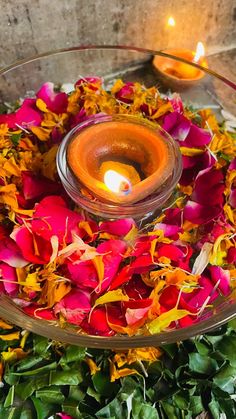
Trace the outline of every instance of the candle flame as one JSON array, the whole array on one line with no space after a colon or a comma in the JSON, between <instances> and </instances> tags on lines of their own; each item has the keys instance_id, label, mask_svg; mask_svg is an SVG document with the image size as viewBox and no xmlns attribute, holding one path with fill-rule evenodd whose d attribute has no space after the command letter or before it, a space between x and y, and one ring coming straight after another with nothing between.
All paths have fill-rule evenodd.
<instances>
[{"instance_id":1,"label":"candle flame","mask_svg":"<svg viewBox=\"0 0 236 419\"><path fill-rule=\"evenodd\" d=\"M168 18L167 25L173 27L174 27L176 23L174 18L171 16Z\"/></svg>"},{"instance_id":2,"label":"candle flame","mask_svg":"<svg viewBox=\"0 0 236 419\"><path fill-rule=\"evenodd\" d=\"M123 176L117 172L113 170L109 170L105 173L104 178L104 182L108 189L113 192L118 193L124 194L125 195L131 192L131 184L128 179Z\"/></svg>"},{"instance_id":3,"label":"candle flame","mask_svg":"<svg viewBox=\"0 0 236 419\"><path fill-rule=\"evenodd\" d=\"M204 57L205 53L205 49L203 44L202 42L198 42L196 49L195 55L193 59L193 62L198 63L200 59L200 58Z\"/></svg>"}]
</instances>

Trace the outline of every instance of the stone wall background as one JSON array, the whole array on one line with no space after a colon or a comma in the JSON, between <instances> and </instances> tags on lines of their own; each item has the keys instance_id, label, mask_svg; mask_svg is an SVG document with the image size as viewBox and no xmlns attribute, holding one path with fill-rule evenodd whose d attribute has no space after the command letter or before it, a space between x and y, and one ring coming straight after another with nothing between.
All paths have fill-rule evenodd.
<instances>
[{"instance_id":1,"label":"stone wall background","mask_svg":"<svg viewBox=\"0 0 236 419\"><path fill-rule=\"evenodd\" d=\"M120 44L131 45L153 49L162 49L166 47L181 47L194 48L199 39L206 44L209 53L230 49L236 47L236 0L0 0L1 25L0 30L0 67L7 65L17 60L50 50L81 45L104 44L116 45ZM168 29L166 25L167 19L171 14L176 20L176 27Z\"/></svg>"}]
</instances>

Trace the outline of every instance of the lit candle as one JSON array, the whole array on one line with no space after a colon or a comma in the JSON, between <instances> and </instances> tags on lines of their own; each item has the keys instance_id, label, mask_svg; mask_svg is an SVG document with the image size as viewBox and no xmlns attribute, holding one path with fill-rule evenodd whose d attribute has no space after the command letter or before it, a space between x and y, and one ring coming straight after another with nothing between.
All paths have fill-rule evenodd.
<instances>
[{"instance_id":1,"label":"lit candle","mask_svg":"<svg viewBox=\"0 0 236 419\"><path fill-rule=\"evenodd\" d=\"M196 67L189 64L172 59L164 56L160 56L156 55L154 58L153 64L160 74L166 78L170 81L182 82L186 83L192 83L197 81L201 79L205 76L205 73ZM203 67L207 67L207 62L205 58L205 53L203 44L200 42L198 42L195 53L190 50L181 48L177 49L168 49L162 52L181 58L182 58L192 63L198 64Z\"/></svg>"},{"instance_id":2,"label":"lit candle","mask_svg":"<svg viewBox=\"0 0 236 419\"><path fill-rule=\"evenodd\" d=\"M172 153L170 145L161 130L150 122L146 123L141 122L138 118L127 117L128 120L103 122L85 128L74 137L68 146L67 153L67 160L69 168L82 186L86 188L89 192L99 200L115 204L132 204L141 201L156 191L172 174L175 163L175 157Z\"/></svg>"}]
</instances>

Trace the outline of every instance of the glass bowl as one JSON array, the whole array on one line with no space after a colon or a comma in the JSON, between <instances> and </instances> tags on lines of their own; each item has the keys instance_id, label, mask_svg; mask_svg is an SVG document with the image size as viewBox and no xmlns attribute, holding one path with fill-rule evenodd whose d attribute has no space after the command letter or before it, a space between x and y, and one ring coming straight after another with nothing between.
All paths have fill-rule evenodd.
<instances>
[{"instance_id":1,"label":"glass bowl","mask_svg":"<svg viewBox=\"0 0 236 419\"><path fill-rule=\"evenodd\" d=\"M222 107L232 113L236 114L236 84L211 70L194 63L190 64L185 60L160 51L153 51L133 47L119 46L88 46L55 51L39 55L27 60L23 60L0 71L0 97L3 102L13 102L22 97L32 97L43 83L50 81L59 86L63 84L69 86L81 77L98 76L103 77L105 88L109 89L114 80L120 78L128 82L140 82L148 87L156 85L161 93L167 94L171 91L179 92L183 100L195 108L212 108L219 119L222 118L221 113ZM135 347L147 347L179 341L204 333L221 325L236 316L236 306L235 295L232 293L225 298L221 297L214 301L213 305L205 310L198 321L188 327L166 331L158 334L143 336L127 336L117 335L113 337L104 337L79 334L72 328L68 327L63 329L53 322L33 318L27 315L8 297L4 295L0 295L0 316L16 325L52 339L80 346L103 348L124 349ZM162 70L152 64L153 56L165 57L169 60L189 66L190 70L197 69L205 75L194 82L180 81L173 86L173 80L168 79Z\"/></svg>"}]
</instances>

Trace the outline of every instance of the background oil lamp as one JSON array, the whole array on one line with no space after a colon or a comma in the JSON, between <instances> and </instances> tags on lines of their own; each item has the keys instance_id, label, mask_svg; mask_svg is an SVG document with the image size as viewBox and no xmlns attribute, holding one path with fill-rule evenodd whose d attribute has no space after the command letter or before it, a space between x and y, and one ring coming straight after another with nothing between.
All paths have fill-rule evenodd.
<instances>
[{"instance_id":1,"label":"background oil lamp","mask_svg":"<svg viewBox=\"0 0 236 419\"><path fill-rule=\"evenodd\" d=\"M123 115L107 116L96 116L78 125L65 137L58 151L57 159L58 173L67 192L74 201L87 211L101 217L110 218L132 217L139 220L150 216L161 209L170 197L181 174L181 156L178 146L172 138L156 124L133 116Z\"/></svg>"},{"instance_id":2,"label":"background oil lamp","mask_svg":"<svg viewBox=\"0 0 236 419\"><path fill-rule=\"evenodd\" d=\"M153 63L155 67L161 75L173 82L177 82L185 83L186 85L195 83L204 77L205 73L198 68L194 66L187 63L182 62L163 56L155 56ZM166 54L170 54L190 62L194 64L198 64L204 67L207 67L207 63L204 55L205 53L203 44L200 41L197 45L196 51L194 52L190 50L182 48L176 49L168 49L164 51Z\"/></svg>"},{"instance_id":3,"label":"background oil lamp","mask_svg":"<svg viewBox=\"0 0 236 419\"><path fill-rule=\"evenodd\" d=\"M161 77L165 79L169 84L179 86L190 86L195 83L202 79L206 74L198 68L193 65L169 58L165 56L154 56L153 64L156 69ZM205 50L204 46L202 42L198 42L197 46L195 51L190 50L185 48L172 48L163 50L164 53L183 59L193 64L197 64L203 67L208 67L207 62L205 58ZM172 37L174 36L173 31L176 24L175 20L171 15L167 22L167 28Z\"/></svg>"}]
</instances>

